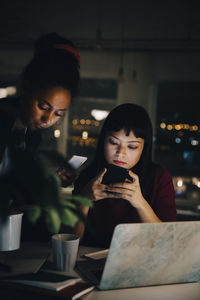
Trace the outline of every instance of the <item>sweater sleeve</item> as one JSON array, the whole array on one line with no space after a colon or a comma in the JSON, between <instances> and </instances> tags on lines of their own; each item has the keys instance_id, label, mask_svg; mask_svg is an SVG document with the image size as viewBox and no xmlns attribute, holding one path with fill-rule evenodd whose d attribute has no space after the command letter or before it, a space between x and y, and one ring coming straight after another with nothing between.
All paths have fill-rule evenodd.
<instances>
[{"instance_id":1,"label":"sweater sleeve","mask_svg":"<svg viewBox=\"0 0 200 300\"><path fill-rule=\"evenodd\" d=\"M75 181L74 184L73 194L75 195L79 195L81 191L89 181L92 177L92 176L88 170L89 169L86 169L82 171L79 176Z\"/></svg>"},{"instance_id":2,"label":"sweater sleeve","mask_svg":"<svg viewBox=\"0 0 200 300\"><path fill-rule=\"evenodd\" d=\"M176 221L176 210L175 197L175 193L171 175L168 172L165 168L160 168L157 169L157 170L154 183L154 187L152 197L152 207L156 214L161 220L165 222L172 221Z\"/></svg>"}]
</instances>

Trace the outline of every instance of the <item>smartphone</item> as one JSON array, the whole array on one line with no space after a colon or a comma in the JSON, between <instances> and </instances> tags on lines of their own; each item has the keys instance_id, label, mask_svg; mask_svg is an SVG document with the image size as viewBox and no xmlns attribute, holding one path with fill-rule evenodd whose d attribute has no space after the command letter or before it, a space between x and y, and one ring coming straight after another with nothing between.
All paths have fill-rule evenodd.
<instances>
[{"instance_id":1,"label":"smartphone","mask_svg":"<svg viewBox=\"0 0 200 300\"><path fill-rule=\"evenodd\" d=\"M87 159L87 157L79 156L75 155L63 166L59 167L56 171L57 173L60 177L62 183L62 187L67 187L71 185L78 176L78 169Z\"/></svg>"},{"instance_id":2,"label":"smartphone","mask_svg":"<svg viewBox=\"0 0 200 300\"><path fill-rule=\"evenodd\" d=\"M106 185L114 183L125 182L125 179L128 179L132 181L132 179L129 174L127 169L123 168L122 167L111 164L110 163L107 167L107 171L104 176L102 180L102 184L108 184Z\"/></svg>"},{"instance_id":3,"label":"smartphone","mask_svg":"<svg viewBox=\"0 0 200 300\"><path fill-rule=\"evenodd\" d=\"M74 155L72 157L68 162L76 171L87 159L87 157L80 156Z\"/></svg>"}]
</instances>

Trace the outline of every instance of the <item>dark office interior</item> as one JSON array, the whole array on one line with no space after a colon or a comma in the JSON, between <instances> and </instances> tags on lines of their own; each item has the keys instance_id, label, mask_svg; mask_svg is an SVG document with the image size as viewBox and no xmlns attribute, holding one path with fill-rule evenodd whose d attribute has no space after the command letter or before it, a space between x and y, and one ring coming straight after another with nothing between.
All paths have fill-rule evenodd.
<instances>
[{"instance_id":1,"label":"dark office interior","mask_svg":"<svg viewBox=\"0 0 200 300\"><path fill-rule=\"evenodd\" d=\"M32 55L34 40L43 33L56 32L72 40L76 45L81 55L81 82L79 94L73 102L63 123L50 130L47 138L50 142L50 148L56 149L68 158L75 154L88 156L88 163L92 159L98 139L98 135L105 116L96 116L94 110L109 112L112 108L121 103L128 102L138 103L146 108L152 119L154 130L154 160L167 167L173 177L176 195L178 218L182 220L200 219L200 160L199 156L200 140L199 98L200 66L200 7L198 1L179 0L161 1L156 0L148 1L143 0L127 1L106 1L102 0L68 1L64 0L56 1L50 0L20 1L9 0L1 2L0 35L0 96L4 99L6 93L9 98L17 94L20 74Z\"/></svg>"}]
</instances>

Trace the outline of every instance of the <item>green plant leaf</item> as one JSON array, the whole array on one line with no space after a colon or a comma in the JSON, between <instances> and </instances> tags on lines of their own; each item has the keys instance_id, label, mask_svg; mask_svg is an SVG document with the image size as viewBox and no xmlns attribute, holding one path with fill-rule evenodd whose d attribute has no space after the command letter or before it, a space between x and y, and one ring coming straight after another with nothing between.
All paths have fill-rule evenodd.
<instances>
[{"instance_id":1,"label":"green plant leaf","mask_svg":"<svg viewBox=\"0 0 200 300\"><path fill-rule=\"evenodd\" d=\"M27 216L28 220L32 223L36 223L40 217L41 215L41 207L39 206L33 206L35 207L31 207L27 212Z\"/></svg>"},{"instance_id":2,"label":"green plant leaf","mask_svg":"<svg viewBox=\"0 0 200 300\"><path fill-rule=\"evenodd\" d=\"M29 222L36 223L44 211L45 224L51 233L59 232L61 223L73 227L79 219L83 220L82 214L80 210L80 204L92 206L92 202L86 198L79 196L73 196L64 197L64 201L61 200L61 181L59 177L55 172L61 167L64 167L71 175L74 179L77 175L76 171L69 165L64 157L55 152L41 152L34 153L27 148L27 151L16 151L13 148L12 157L14 164L14 170L12 176L3 178L0 181L1 198L3 200L0 206L0 217L5 218L11 208L23 208L30 205L29 209L26 212ZM14 200L12 206L10 206L10 200Z\"/></svg>"},{"instance_id":3,"label":"green plant leaf","mask_svg":"<svg viewBox=\"0 0 200 300\"><path fill-rule=\"evenodd\" d=\"M61 205L62 206L72 208L76 210L78 208L77 204L72 202L68 200L64 200L60 203Z\"/></svg>"},{"instance_id":4,"label":"green plant leaf","mask_svg":"<svg viewBox=\"0 0 200 300\"><path fill-rule=\"evenodd\" d=\"M63 224L67 226L74 227L77 222L79 219L78 215L73 211L68 208L64 208L64 206L61 210L60 216L61 214L61 220Z\"/></svg>"},{"instance_id":5,"label":"green plant leaf","mask_svg":"<svg viewBox=\"0 0 200 300\"><path fill-rule=\"evenodd\" d=\"M67 196L67 197L68 200L72 200L80 203L86 206L93 207L93 202L87 198L85 197L73 195L69 195L71 196Z\"/></svg>"},{"instance_id":6,"label":"green plant leaf","mask_svg":"<svg viewBox=\"0 0 200 300\"><path fill-rule=\"evenodd\" d=\"M73 203L69 201L65 201L63 204L64 206L69 208L69 210L75 214L79 220L81 220L84 224L88 221L87 218L82 212L79 206L78 207L76 203Z\"/></svg>"},{"instance_id":7,"label":"green plant leaf","mask_svg":"<svg viewBox=\"0 0 200 300\"><path fill-rule=\"evenodd\" d=\"M58 211L53 207L49 207L46 209L45 222L47 227L49 231L49 232L54 233L58 233L61 225L61 221Z\"/></svg>"}]
</instances>

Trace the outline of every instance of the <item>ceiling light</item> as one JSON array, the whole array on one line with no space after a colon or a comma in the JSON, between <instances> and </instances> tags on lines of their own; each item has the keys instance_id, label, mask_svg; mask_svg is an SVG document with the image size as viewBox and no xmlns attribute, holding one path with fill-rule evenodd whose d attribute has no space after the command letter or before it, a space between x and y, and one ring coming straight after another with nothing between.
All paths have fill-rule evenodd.
<instances>
[{"instance_id":1,"label":"ceiling light","mask_svg":"<svg viewBox=\"0 0 200 300\"><path fill-rule=\"evenodd\" d=\"M91 111L91 115L96 119L94 120L100 121L104 120L107 116L109 113L109 111L103 110L94 109Z\"/></svg>"},{"instance_id":2,"label":"ceiling light","mask_svg":"<svg viewBox=\"0 0 200 300\"><path fill-rule=\"evenodd\" d=\"M2 98L6 98L6 97L15 95L16 93L16 87L12 86L4 88L0 88L0 99Z\"/></svg>"}]
</instances>

